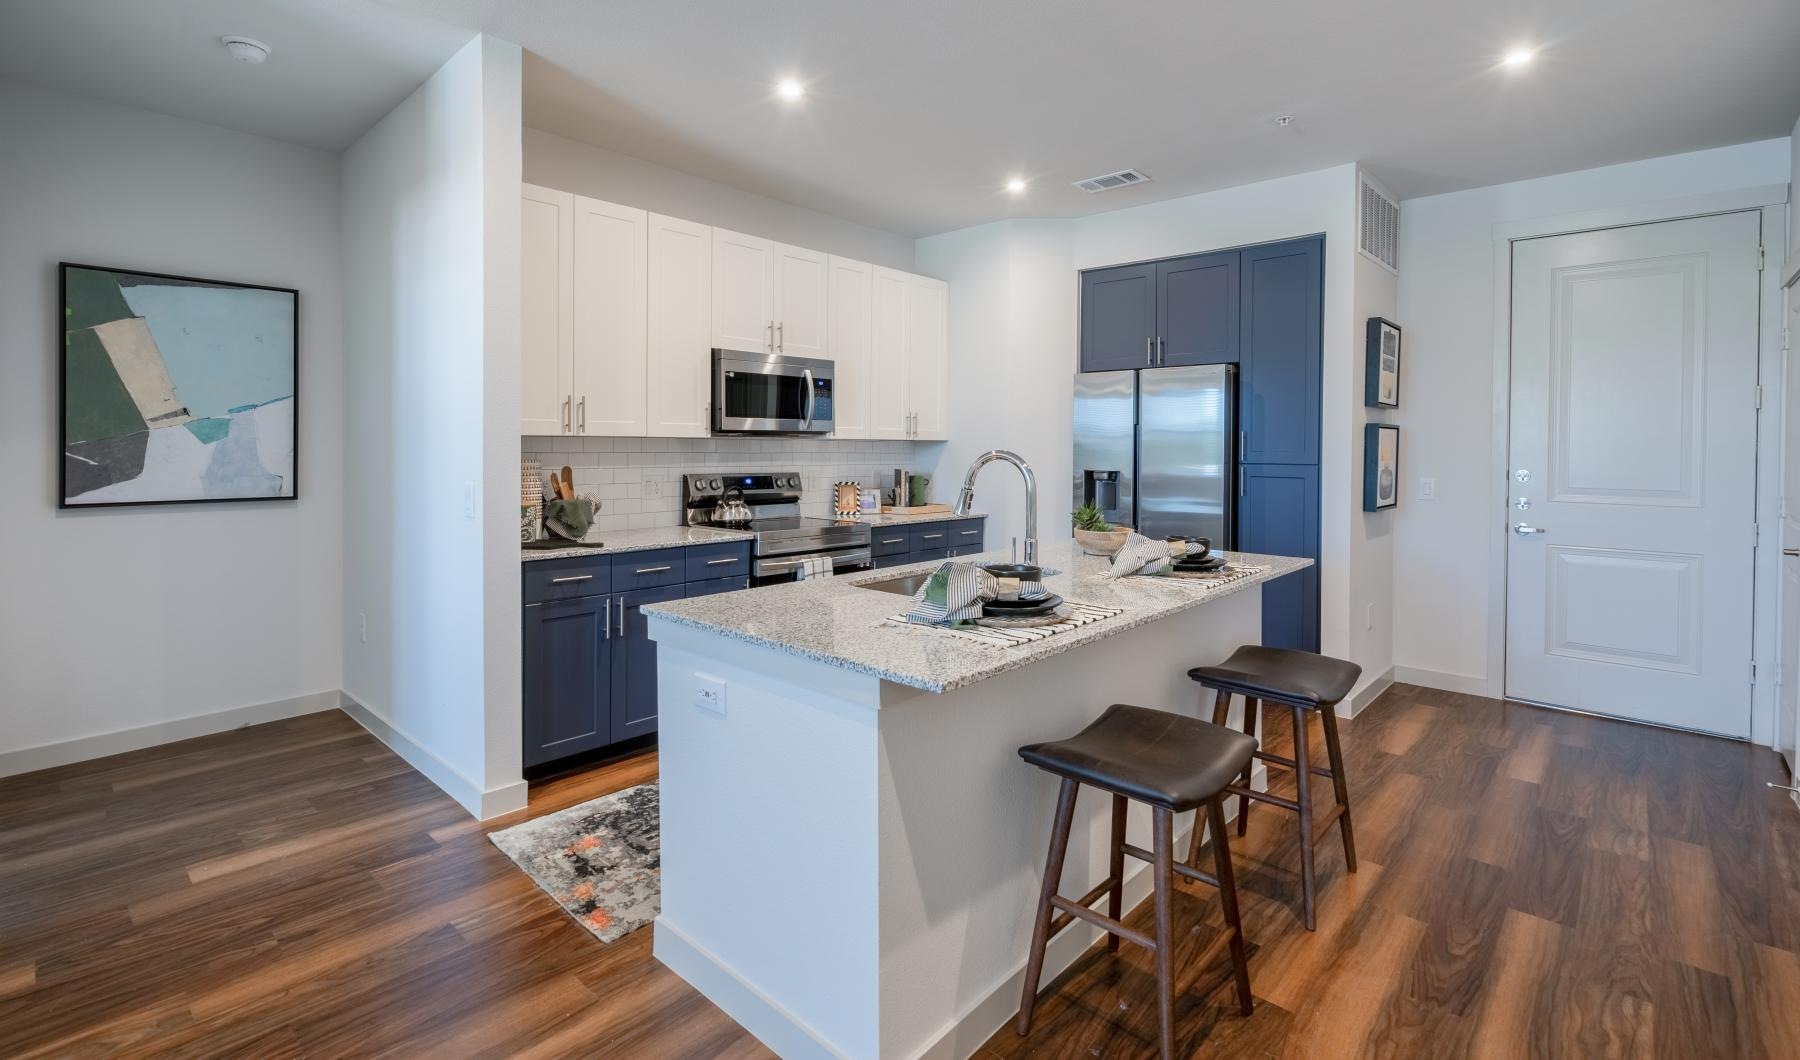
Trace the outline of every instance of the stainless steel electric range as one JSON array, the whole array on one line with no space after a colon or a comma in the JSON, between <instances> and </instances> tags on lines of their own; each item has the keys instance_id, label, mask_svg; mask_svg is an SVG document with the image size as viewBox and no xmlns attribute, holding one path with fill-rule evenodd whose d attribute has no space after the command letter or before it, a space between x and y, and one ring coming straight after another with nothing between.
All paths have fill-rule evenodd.
<instances>
[{"instance_id":1,"label":"stainless steel electric range","mask_svg":"<svg viewBox=\"0 0 1800 1060\"><path fill-rule=\"evenodd\" d=\"M814 557L828 557L834 573L870 569L873 565L870 530L867 524L800 515L802 477L798 472L685 474L682 479L683 520L686 525L713 526L752 533L752 584L760 586L796 579L798 570ZM724 499L740 496L749 509L749 521L714 520L714 511Z\"/></svg>"}]
</instances>

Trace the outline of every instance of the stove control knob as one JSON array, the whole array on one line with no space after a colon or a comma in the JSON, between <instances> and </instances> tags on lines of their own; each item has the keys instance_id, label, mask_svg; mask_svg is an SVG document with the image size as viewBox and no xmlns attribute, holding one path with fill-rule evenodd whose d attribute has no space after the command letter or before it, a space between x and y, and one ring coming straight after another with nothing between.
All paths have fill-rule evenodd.
<instances>
[{"instance_id":1,"label":"stove control knob","mask_svg":"<svg viewBox=\"0 0 1800 1060\"><path fill-rule=\"evenodd\" d=\"M713 478L706 481L706 489L713 491L719 491L722 487L722 481L717 478Z\"/></svg>"},{"instance_id":2,"label":"stove control knob","mask_svg":"<svg viewBox=\"0 0 1800 1060\"><path fill-rule=\"evenodd\" d=\"M789 475L785 481L785 485L789 488L798 488L800 484L799 476Z\"/></svg>"}]
</instances>

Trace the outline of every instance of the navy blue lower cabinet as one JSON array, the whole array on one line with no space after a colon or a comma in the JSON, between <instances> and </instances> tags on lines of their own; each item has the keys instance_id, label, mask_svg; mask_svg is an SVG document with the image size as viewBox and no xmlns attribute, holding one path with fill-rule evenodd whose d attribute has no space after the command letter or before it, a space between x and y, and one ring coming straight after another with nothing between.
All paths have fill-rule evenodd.
<instances>
[{"instance_id":1,"label":"navy blue lower cabinet","mask_svg":"<svg viewBox=\"0 0 1800 1060\"><path fill-rule=\"evenodd\" d=\"M1242 465L1242 495L1239 499L1239 548L1245 551L1313 558L1315 565L1263 585L1263 643L1268 646L1319 651L1319 490L1317 466L1308 465Z\"/></svg>"},{"instance_id":2,"label":"navy blue lower cabinet","mask_svg":"<svg viewBox=\"0 0 1800 1060\"><path fill-rule=\"evenodd\" d=\"M612 691L610 679L613 642L609 635L613 596L590 596L528 604L524 608L523 651L523 764L529 768L612 743Z\"/></svg>"},{"instance_id":3,"label":"navy blue lower cabinet","mask_svg":"<svg viewBox=\"0 0 1800 1060\"><path fill-rule=\"evenodd\" d=\"M615 596L616 619L612 667L611 727L612 741L616 742L655 732L657 728L657 682L656 645L649 638L646 619L641 610L643 605L681 599L686 593L682 584L626 592Z\"/></svg>"},{"instance_id":4,"label":"navy blue lower cabinet","mask_svg":"<svg viewBox=\"0 0 1800 1060\"><path fill-rule=\"evenodd\" d=\"M686 599L742 590L749 588L749 579L745 577L732 577L696 582L689 582L683 586L683 595Z\"/></svg>"}]
</instances>

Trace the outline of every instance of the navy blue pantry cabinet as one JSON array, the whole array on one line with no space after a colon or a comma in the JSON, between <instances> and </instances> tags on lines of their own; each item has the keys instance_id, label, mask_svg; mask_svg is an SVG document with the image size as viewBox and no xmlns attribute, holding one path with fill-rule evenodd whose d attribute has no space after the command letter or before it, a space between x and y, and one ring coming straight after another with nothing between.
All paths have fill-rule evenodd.
<instances>
[{"instance_id":1,"label":"navy blue pantry cabinet","mask_svg":"<svg viewBox=\"0 0 1800 1060\"><path fill-rule=\"evenodd\" d=\"M1241 326L1240 420L1244 433L1244 450L1238 458L1246 464L1318 464L1322 365L1321 342L1323 264L1322 239L1313 237L1241 250Z\"/></svg>"},{"instance_id":2,"label":"navy blue pantry cabinet","mask_svg":"<svg viewBox=\"0 0 1800 1060\"><path fill-rule=\"evenodd\" d=\"M1315 558L1319 555L1319 492L1318 469L1315 465L1247 464L1240 467L1239 546L1244 551ZM1263 584L1263 645L1318 652L1319 648L1319 567L1315 565Z\"/></svg>"},{"instance_id":3,"label":"navy blue pantry cabinet","mask_svg":"<svg viewBox=\"0 0 1800 1060\"><path fill-rule=\"evenodd\" d=\"M1166 367L1238 362L1240 358L1239 325L1240 295L1240 252L1223 251L1157 262L1157 333L1156 367Z\"/></svg>"},{"instance_id":4,"label":"navy blue pantry cabinet","mask_svg":"<svg viewBox=\"0 0 1800 1060\"><path fill-rule=\"evenodd\" d=\"M525 562L523 566L523 765L531 769L657 731L656 654L641 607L646 604L748 588L749 542L729 543ZM736 576L716 577L719 571L738 571Z\"/></svg>"}]
</instances>

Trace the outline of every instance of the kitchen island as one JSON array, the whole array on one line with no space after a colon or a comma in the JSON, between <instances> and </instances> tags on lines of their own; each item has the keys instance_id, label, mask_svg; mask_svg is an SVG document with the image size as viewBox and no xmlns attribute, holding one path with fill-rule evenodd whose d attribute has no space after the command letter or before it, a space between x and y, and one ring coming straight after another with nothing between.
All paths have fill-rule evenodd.
<instances>
[{"instance_id":1,"label":"kitchen island","mask_svg":"<svg viewBox=\"0 0 1800 1060\"><path fill-rule=\"evenodd\" d=\"M1064 572L1046 579L1047 588L1073 602L1122 609L1119 615L1020 646L993 648L940 629L890 624L910 605L907 597L866 587L936 566L932 563L645 607L658 652L663 894L655 929L655 955L783 1056L966 1057L1015 1011L1055 800L1056 781L1017 759L1019 745L1073 734L1115 701L1210 717L1210 702L1185 675L1260 637L1260 584L1304 568L1310 560L1228 553L1233 563L1262 569L1228 582L1100 577L1107 561L1079 554L1070 542L1046 542L1039 562ZM1065 893L1080 894L1105 875L1106 799L1089 792L1079 801L1065 869ZM1047 983L1098 936L1080 922L1056 938L1046 958ZM1126 884L1128 905L1148 894L1147 868L1139 865ZM1148 811L1134 805L1129 831L1141 844L1148 835Z\"/></svg>"}]
</instances>

